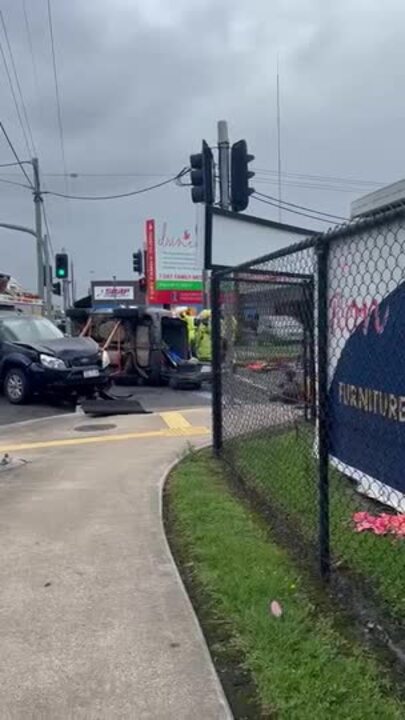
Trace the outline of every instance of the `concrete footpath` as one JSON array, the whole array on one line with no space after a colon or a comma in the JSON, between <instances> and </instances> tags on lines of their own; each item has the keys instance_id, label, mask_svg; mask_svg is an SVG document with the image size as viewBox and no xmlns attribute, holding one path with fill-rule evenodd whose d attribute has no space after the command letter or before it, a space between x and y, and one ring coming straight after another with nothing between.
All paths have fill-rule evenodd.
<instances>
[{"instance_id":1,"label":"concrete footpath","mask_svg":"<svg viewBox=\"0 0 405 720\"><path fill-rule=\"evenodd\" d=\"M116 720L226 720L232 718L199 627L172 560L164 534L161 517L161 483L165 472L191 442L195 446L208 439L209 411L192 410L184 412L91 420L80 416L64 417L0 429L0 457L5 451L28 462L0 474L0 717L27 720L101 719ZM107 423L115 426L104 431L99 427ZM85 425L95 426L85 431L76 428Z\"/></svg>"}]
</instances>

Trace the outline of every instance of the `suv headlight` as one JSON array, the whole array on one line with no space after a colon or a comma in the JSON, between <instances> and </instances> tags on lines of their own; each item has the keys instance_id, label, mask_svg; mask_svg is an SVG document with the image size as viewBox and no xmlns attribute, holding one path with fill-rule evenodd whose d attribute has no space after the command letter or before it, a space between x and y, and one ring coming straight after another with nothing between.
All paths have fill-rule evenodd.
<instances>
[{"instance_id":1,"label":"suv headlight","mask_svg":"<svg viewBox=\"0 0 405 720\"><path fill-rule=\"evenodd\" d=\"M110 360L108 352L105 350L103 350L101 354L102 366L103 369L107 368L110 364Z\"/></svg>"},{"instance_id":2,"label":"suv headlight","mask_svg":"<svg viewBox=\"0 0 405 720\"><path fill-rule=\"evenodd\" d=\"M40 354L40 362L42 366L48 369L61 370L67 369L63 360L54 356L49 355L45 354Z\"/></svg>"}]
</instances>

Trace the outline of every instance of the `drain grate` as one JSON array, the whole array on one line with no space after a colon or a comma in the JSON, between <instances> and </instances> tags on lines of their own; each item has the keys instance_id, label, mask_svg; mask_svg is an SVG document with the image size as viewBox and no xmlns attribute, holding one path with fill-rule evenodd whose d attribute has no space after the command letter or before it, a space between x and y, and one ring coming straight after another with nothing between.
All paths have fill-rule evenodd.
<instances>
[{"instance_id":1,"label":"drain grate","mask_svg":"<svg viewBox=\"0 0 405 720\"><path fill-rule=\"evenodd\" d=\"M109 430L116 428L116 424L109 424L105 423L107 424L90 424L77 426L75 429L76 431L83 432L106 431Z\"/></svg>"}]
</instances>

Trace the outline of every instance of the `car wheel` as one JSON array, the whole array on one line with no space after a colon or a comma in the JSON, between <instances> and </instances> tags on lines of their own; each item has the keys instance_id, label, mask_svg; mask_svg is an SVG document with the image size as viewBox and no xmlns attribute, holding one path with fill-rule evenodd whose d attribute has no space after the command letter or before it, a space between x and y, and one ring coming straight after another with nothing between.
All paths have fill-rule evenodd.
<instances>
[{"instance_id":1,"label":"car wheel","mask_svg":"<svg viewBox=\"0 0 405 720\"><path fill-rule=\"evenodd\" d=\"M26 374L21 368L11 368L7 373L4 382L4 393L8 401L12 404L20 405L28 402L31 396L31 391L28 379Z\"/></svg>"}]
</instances>

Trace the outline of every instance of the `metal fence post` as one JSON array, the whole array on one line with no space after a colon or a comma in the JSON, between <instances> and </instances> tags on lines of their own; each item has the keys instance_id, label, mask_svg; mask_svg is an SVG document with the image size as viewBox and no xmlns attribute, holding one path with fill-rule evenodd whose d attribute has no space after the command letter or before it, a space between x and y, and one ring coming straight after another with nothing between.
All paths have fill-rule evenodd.
<instances>
[{"instance_id":1,"label":"metal fence post","mask_svg":"<svg viewBox=\"0 0 405 720\"><path fill-rule=\"evenodd\" d=\"M309 365L308 352L309 334L306 328L304 328L302 344L303 363L304 383L303 381L304 391L304 414L305 422L309 420L310 401L309 390Z\"/></svg>"},{"instance_id":2,"label":"metal fence post","mask_svg":"<svg viewBox=\"0 0 405 720\"><path fill-rule=\"evenodd\" d=\"M317 424L319 463L319 544L320 572L322 577L328 578L330 571L330 528L329 505L329 453L328 422L328 299L327 295L328 283L328 254L329 242L324 239L319 241L317 248L317 343L318 369L318 420Z\"/></svg>"},{"instance_id":3,"label":"metal fence post","mask_svg":"<svg viewBox=\"0 0 405 720\"><path fill-rule=\"evenodd\" d=\"M315 352L315 313L314 290L314 283L313 278L307 288L308 290L308 297L310 312L308 359L309 366L308 370L309 374L310 394L310 420L315 424L316 416L316 375Z\"/></svg>"},{"instance_id":4,"label":"metal fence post","mask_svg":"<svg viewBox=\"0 0 405 720\"><path fill-rule=\"evenodd\" d=\"M220 311L221 307L220 298L220 280L217 274L213 274L211 280L211 301L212 323L212 374L213 378L212 397L213 446L214 452L218 456L222 448L222 385L221 362L221 322Z\"/></svg>"}]
</instances>

